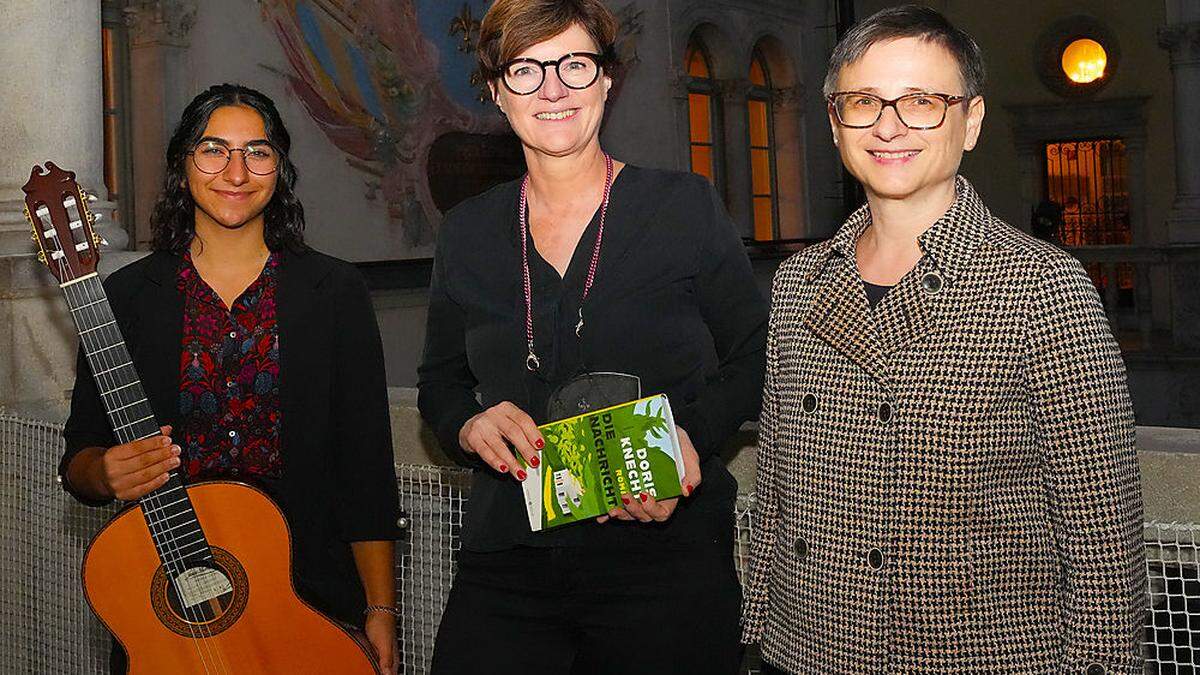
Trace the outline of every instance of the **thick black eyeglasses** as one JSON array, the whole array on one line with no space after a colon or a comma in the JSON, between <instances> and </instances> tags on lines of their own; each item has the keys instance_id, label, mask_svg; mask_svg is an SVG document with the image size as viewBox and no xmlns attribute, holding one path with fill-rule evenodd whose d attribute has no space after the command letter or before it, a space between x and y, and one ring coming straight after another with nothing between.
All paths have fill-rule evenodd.
<instances>
[{"instance_id":1,"label":"thick black eyeglasses","mask_svg":"<svg viewBox=\"0 0 1200 675\"><path fill-rule=\"evenodd\" d=\"M869 128L877 123L886 107L893 107L900 121L909 129L926 130L938 128L943 124L949 107L967 100L965 96L923 92L909 94L893 99L885 99L871 93L850 91L830 94L827 99L841 125L850 128Z\"/></svg>"},{"instance_id":2,"label":"thick black eyeglasses","mask_svg":"<svg viewBox=\"0 0 1200 675\"><path fill-rule=\"evenodd\" d=\"M242 148L232 148L215 141L201 141L195 148L187 153L199 171L209 174L218 174L225 170L231 159L233 151L242 151L247 170L256 175L270 175L278 169L280 152L268 143L250 143Z\"/></svg>"},{"instance_id":3,"label":"thick black eyeglasses","mask_svg":"<svg viewBox=\"0 0 1200 675\"><path fill-rule=\"evenodd\" d=\"M545 81L546 69L553 66L558 77L565 87L577 90L586 89L598 79L601 71L601 58L599 54L584 52L567 53L557 60L541 61L530 58L518 58L505 63L502 69L502 81L509 91L517 95L528 95L537 91Z\"/></svg>"}]
</instances>

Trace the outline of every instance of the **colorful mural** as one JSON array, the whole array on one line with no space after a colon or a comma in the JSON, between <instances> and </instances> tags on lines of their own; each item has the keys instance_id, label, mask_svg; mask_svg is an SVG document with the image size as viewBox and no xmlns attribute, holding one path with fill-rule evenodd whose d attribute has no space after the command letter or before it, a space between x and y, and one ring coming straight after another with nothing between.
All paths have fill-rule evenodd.
<instances>
[{"instance_id":1,"label":"colorful mural","mask_svg":"<svg viewBox=\"0 0 1200 675\"><path fill-rule=\"evenodd\" d=\"M350 165L364 174L366 199L384 201L390 223L402 229L406 242L415 247L430 243L441 214L429 184L429 149L440 137L474 139L507 132L507 125L491 103L476 67L474 52L481 18L490 2L481 0L262 0L263 14L281 43L291 69L285 75L292 92ZM631 4L619 11L623 26L619 49L630 68L636 63L636 38L640 30L640 14Z\"/></svg>"}]
</instances>

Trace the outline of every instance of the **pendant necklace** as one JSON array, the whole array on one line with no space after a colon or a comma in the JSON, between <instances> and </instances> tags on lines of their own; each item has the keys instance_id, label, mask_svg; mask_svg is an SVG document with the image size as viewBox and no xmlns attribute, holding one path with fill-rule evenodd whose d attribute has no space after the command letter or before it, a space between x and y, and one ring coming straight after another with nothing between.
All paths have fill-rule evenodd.
<instances>
[{"instance_id":1,"label":"pendant necklace","mask_svg":"<svg viewBox=\"0 0 1200 675\"><path fill-rule=\"evenodd\" d=\"M540 361L535 352L532 313L532 302L530 272L528 257L528 238L527 204L529 177L526 173L520 187L519 216L523 269L523 285L526 317L525 324L528 354L526 360L526 368L533 373L540 369ZM597 233L579 307L579 319L575 327L576 338L581 337L584 324L582 309L594 280L601 247L604 226L613 180L614 169L612 157L605 153L606 174Z\"/></svg>"}]
</instances>

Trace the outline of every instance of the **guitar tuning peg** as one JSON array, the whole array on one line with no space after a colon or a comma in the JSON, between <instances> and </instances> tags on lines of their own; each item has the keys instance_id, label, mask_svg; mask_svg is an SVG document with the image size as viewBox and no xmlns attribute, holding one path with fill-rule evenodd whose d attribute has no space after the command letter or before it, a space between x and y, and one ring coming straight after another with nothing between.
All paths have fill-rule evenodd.
<instances>
[{"instance_id":1,"label":"guitar tuning peg","mask_svg":"<svg viewBox=\"0 0 1200 675\"><path fill-rule=\"evenodd\" d=\"M89 191L84 191L84 196L88 202L95 202L99 200L99 198L97 194L93 192Z\"/></svg>"},{"instance_id":2,"label":"guitar tuning peg","mask_svg":"<svg viewBox=\"0 0 1200 675\"><path fill-rule=\"evenodd\" d=\"M94 213L96 214L92 214L92 222L93 224L99 221L104 218L103 214L99 213Z\"/></svg>"}]
</instances>

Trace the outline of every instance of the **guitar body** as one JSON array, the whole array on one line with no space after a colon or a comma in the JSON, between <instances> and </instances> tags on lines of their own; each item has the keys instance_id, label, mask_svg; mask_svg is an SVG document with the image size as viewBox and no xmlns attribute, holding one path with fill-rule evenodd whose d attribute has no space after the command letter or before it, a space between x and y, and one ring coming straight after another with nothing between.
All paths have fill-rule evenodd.
<instances>
[{"instance_id":1,"label":"guitar body","mask_svg":"<svg viewBox=\"0 0 1200 675\"><path fill-rule=\"evenodd\" d=\"M198 570L206 574L215 566L221 573L199 583L208 589L223 576L230 590L191 606L179 599L153 543L143 510L149 502L123 511L105 526L90 545L83 563L84 588L91 607L129 654L129 675L336 673L373 675L379 672L366 648L354 635L301 600L292 585L290 532L278 507L259 490L240 483L220 481L199 484L185 488L214 555L210 567Z\"/></svg>"}]
</instances>

